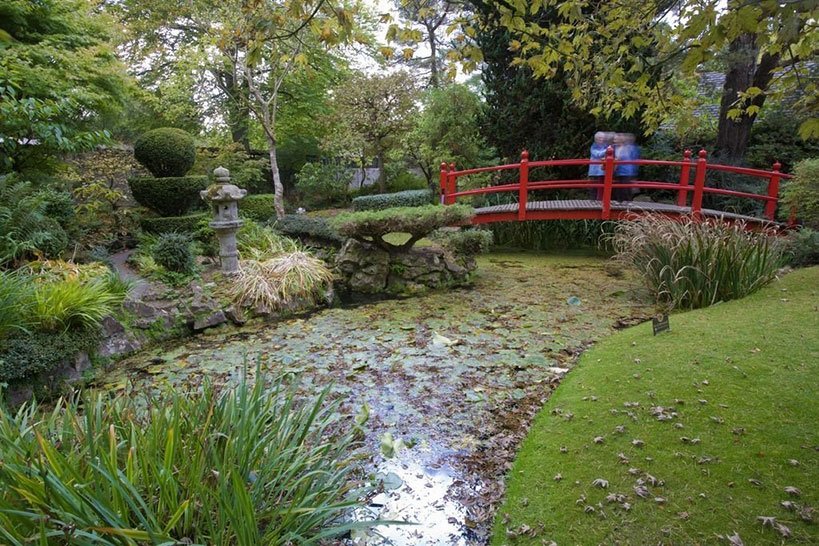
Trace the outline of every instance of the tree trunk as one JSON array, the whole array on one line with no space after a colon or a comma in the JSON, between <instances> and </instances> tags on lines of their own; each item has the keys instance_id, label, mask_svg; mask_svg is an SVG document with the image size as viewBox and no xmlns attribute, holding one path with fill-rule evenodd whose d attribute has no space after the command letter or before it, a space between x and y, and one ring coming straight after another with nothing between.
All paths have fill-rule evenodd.
<instances>
[{"instance_id":1,"label":"tree trunk","mask_svg":"<svg viewBox=\"0 0 819 546\"><path fill-rule=\"evenodd\" d=\"M379 188L379 192L383 194L386 192L386 173L384 167L384 152L379 147L376 151L376 161L377 167L379 172L377 181Z\"/></svg>"},{"instance_id":2,"label":"tree trunk","mask_svg":"<svg viewBox=\"0 0 819 546\"><path fill-rule=\"evenodd\" d=\"M745 107L752 106L762 107L766 97L765 92L774 75L774 71L779 61L779 55L764 54L757 65L758 49L753 35L746 34L738 37L729 46L729 67L726 76L720 107L715 155L722 161L731 164L738 164L743 161L751 136L751 128L758 114L743 112L737 119L730 119L727 114L735 105L739 97L738 93L747 91L750 87L757 87L763 92L748 101Z\"/></svg>"},{"instance_id":3,"label":"tree trunk","mask_svg":"<svg viewBox=\"0 0 819 546\"><path fill-rule=\"evenodd\" d=\"M432 88L437 89L440 87L440 82L439 69L437 55L437 46L435 33L435 29L431 29L427 26L429 44L431 53L430 54L431 68L430 85Z\"/></svg>"},{"instance_id":4,"label":"tree trunk","mask_svg":"<svg viewBox=\"0 0 819 546\"><path fill-rule=\"evenodd\" d=\"M280 175L278 167L276 151L277 145L275 140L268 135L267 139L269 155L274 191L274 206L277 219L282 219L285 215L283 204L283 186L281 182Z\"/></svg>"}]
</instances>

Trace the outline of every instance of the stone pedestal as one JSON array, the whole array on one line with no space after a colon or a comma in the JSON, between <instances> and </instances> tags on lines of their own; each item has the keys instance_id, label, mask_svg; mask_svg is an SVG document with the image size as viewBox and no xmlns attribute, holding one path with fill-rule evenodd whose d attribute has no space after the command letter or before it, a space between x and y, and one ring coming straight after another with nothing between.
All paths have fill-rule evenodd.
<instances>
[{"instance_id":1,"label":"stone pedestal","mask_svg":"<svg viewBox=\"0 0 819 546\"><path fill-rule=\"evenodd\" d=\"M243 223L238 214L238 202L247 195L247 191L231 184L229 171L221 166L214 170L215 183L206 190L200 192L201 199L211 202L214 216L214 220L209 224L215 231L220 243L220 256L222 273L231 274L239 272L239 259L236 238L236 233Z\"/></svg>"}]
</instances>

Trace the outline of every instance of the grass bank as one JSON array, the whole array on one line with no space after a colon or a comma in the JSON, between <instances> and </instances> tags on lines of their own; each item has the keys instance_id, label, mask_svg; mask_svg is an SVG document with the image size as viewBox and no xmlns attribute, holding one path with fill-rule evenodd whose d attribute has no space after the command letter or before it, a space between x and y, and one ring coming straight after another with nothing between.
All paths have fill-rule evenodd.
<instances>
[{"instance_id":1,"label":"grass bank","mask_svg":"<svg viewBox=\"0 0 819 546\"><path fill-rule=\"evenodd\" d=\"M671 317L671 330L654 337L648 322L604 340L587 352L538 415L510 473L507 498L496 519L492 544L601 544L739 544L737 536L746 544L819 544L819 516L810 509L819 503L819 267L795 271L748 298Z\"/></svg>"}]
</instances>

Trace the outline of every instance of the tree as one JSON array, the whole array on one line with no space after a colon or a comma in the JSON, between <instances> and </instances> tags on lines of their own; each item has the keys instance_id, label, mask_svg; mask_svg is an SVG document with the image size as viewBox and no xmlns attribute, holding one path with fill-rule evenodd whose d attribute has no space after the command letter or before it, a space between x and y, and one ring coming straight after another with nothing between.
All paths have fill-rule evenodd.
<instances>
[{"instance_id":1,"label":"tree","mask_svg":"<svg viewBox=\"0 0 819 546\"><path fill-rule=\"evenodd\" d=\"M819 4L810 0L780 3L770 0L745 2L730 0L724 10L719 0L660 0L653 2L586 3L579 0L545 0L540 7L521 0L493 3L501 14L501 23L514 34L508 46L517 53L514 63L528 65L537 77L550 78L562 71L575 102L597 114L616 110L628 118L641 113L642 120L649 130L658 127L670 110L688 107L679 95L675 80L678 74L691 74L701 65L725 50L743 60L730 61L720 114L720 146L731 159L744 152L752 125L767 96L802 89L801 107L810 115L799 130L804 137L819 137L817 82L806 74L804 61L813 59L819 49ZM537 16L547 11L555 12L557 19L543 26Z\"/></svg>"},{"instance_id":2,"label":"tree","mask_svg":"<svg viewBox=\"0 0 819 546\"><path fill-rule=\"evenodd\" d=\"M391 47L384 47L381 51L387 58L394 58L414 68L418 68L428 73L430 87L437 88L442 85L442 80L446 76L445 65L447 52L450 48L446 41L447 29L457 11L456 4L449 0L397 0L396 5L404 24L394 23L389 26L387 33L387 41L404 47L397 51ZM418 57L416 47L422 43L429 54L423 57Z\"/></svg>"},{"instance_id":3,"label":"tree","mask_svg":"<svg viewBox=\"0 0 819 546\"><path fill-rule=\"evenodd\" d=\"M114 57L109 30L110 21L94 11L93 3L87 0L43 0L36 2L25 0L6 0L0 4L0 21L5 39L0 40L0 168L7 170L21 170L32 167L41 167L43 158L58 153L86 150L106 140L108 134L99 127L101 116L118 109L124 96L128 81L123 68Z\"/></svg>"},{"instance_id":4,"label":"tree","mask_svg":"<svg viewBox=\"0 0 819 546\"><path fill-rule=\"evenodd\" d=\"M472 168L486 165L493 162L493 151L481 134L480 125L485 106L478 95L462 84L452 84L439 89L429 89L423 97L423 108L413 128L402 140L402 150L422 171L429 184L434 187L437 183L440 164L454 162L458 165Z\"/></svg>"},{"instance_id":5,"label":"tree","mask_svg":"<svg viewBox=\"0 0 819 546\"><path fill-rule=\"evenodd\" d=\"M338 135L344 138L348 136L365 147L363 153L376 158L377 165L380 170L378 181L379 188L382 193L386 190L386 180L384 166L388 152L399 145L401 135L412 128L412 118L416 112L417 91L407 72L398 72L381 76L366 76L360 73L352 77L335 91L333 102L335 109L331 123L338 128Z\"/></svg>"}]
</instances>

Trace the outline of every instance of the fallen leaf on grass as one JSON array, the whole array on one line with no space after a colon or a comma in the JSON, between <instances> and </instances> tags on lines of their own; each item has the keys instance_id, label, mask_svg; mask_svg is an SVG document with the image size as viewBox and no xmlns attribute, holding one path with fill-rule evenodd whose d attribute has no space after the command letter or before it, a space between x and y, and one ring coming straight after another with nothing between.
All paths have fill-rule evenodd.
<instances>
[{"instance_id":1,"label":"fallen leaf on grass","mask_svg":"<svg viewBox=\"0 0 819 546\"><path fill-rule=\"evenodd\" d=\"M792 496L799 496L801 495L801 491L799 488L792 486L786 486L784 490L786 493Z\"/></svg>"},{"instance_id":2,"label":"fallen leaf on grass","mask_svg":"<svg viewBox=\"0 0 819 546\"><path fill-rule=\"evenodd\" d=\"M608 488L609 483L607 480L600 478L596 478L598 479L593 480L592 485L596 487L603 488L603 489Z\"/></svg>"}]
</instances>

